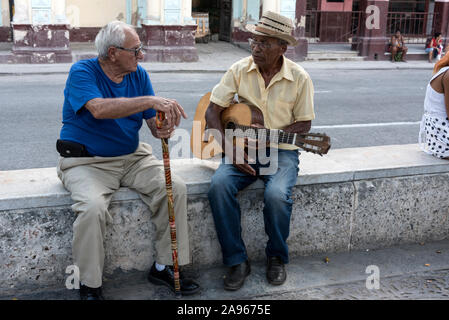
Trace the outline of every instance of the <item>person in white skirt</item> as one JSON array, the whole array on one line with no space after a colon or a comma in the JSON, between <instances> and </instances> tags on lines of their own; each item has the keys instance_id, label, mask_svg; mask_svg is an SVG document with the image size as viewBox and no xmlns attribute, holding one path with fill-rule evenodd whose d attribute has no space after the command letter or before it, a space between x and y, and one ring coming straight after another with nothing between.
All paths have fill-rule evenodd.
<instances>
[{"instance_id":1,"label":"person in white skirt","mask_svg":"<svg viewBox=\"0 0 449 320\"><path fill-rule=\"evenodd\" d=\"M449 54L446 54L442 59L435 64L433 75L427 86L426 94L424 102L424 113L421 121L419 137L419 144L422 150L428 154L444 159L449 159L449 71Z\"/></svg>"}]
</instances>

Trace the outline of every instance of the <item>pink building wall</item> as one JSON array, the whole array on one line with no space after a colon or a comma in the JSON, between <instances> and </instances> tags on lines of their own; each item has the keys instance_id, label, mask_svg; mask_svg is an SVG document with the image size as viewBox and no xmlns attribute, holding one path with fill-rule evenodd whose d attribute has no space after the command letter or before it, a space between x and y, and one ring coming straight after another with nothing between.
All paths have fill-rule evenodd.
<instances>
[{"instance_id":1,"label":"pink building wall","mask_svg":"<svg viewBox=\"0 0 449 320\"><path fill-rule=\"evenodd\" d=\"M329 2L326 0L319 0L318 3L318 10L325 11L352 11L353 1L354 0L344 0L344 2Z\"/></svg>"}]
</instances>

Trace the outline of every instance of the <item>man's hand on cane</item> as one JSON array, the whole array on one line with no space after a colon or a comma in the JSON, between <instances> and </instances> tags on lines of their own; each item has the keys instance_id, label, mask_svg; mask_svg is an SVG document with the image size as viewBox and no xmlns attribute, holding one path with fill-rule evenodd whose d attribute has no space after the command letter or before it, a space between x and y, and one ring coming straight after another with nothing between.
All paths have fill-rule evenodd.
<instances>
[{"instance_id":1,"label":"man's hand on cane","mask_svg":"<svg viewBox=\"0 0 449 320\"><path fill-rule=\"evenodd\" d=\"M187 115L186 115L182 106L178 104L176 100L159 97L151 97L154 98L153 103L153 109L163 113L165 118L162 122L162 126L158 127L156 124L156 117L147 120L147 123L154 137L161 139L162 138L168 138L172 137L176 126L178 126L181 120L181 116L187 119Z\"/></svg>"},{"instance_id":2,"label":"man's hand on cane","mask_svg":"<svg viewBox=\"0 0 449 320\"><path fill-rule=\"evenodd\" d=\"M158 128L156 122L156 117L155 117L148 120L147 121L149 127L154 137L159 139L170 138L173 136L175 130L175 126L169 126L168 121L163 119L162 123L162 127Z\"/></svg>"},{"instance_id":3,"label":"man's hand on cane","mask_svg":"<svg viewBox=\"0 0 449 320\"><path fill-rule=\"evenodd\" d=\"M187 115L182 107L176 100L160 97L152 97L152 108L157 111L164 113L166 122L166 125L163 127L170 128L175 126L179 126L181 120L181 116L187 120Z\"/></svg>"}]
</instances>

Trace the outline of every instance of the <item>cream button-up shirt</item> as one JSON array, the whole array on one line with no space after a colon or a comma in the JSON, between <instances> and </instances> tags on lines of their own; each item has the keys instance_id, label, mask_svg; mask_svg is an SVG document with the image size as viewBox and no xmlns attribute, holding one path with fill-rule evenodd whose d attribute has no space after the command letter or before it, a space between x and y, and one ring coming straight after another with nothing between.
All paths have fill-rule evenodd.
<instances>
[{"instance_id":1,"label":"cream button-up shirt","mask_svg":"<svg viewBox=\"0 0 449 320\"><path fill-rule=\"evenodd\" d=\"M312 120L315 118L313 97L314 93L313 83L308 73L300 66L294 62L284 57L281 69L271 80L266 88L264 80L257 66L254 62L251 55L233 64L220 81L213 89L211 94L210 101L220 106L225 108L229 107L236 93L240 103L255 106L261 110L264 117L265 127L271 129L283 129L287 126L295 122ZM296 146L287 144L280 144L278 148L292 150L299 149Z\"/></svg>"}]
</instances>

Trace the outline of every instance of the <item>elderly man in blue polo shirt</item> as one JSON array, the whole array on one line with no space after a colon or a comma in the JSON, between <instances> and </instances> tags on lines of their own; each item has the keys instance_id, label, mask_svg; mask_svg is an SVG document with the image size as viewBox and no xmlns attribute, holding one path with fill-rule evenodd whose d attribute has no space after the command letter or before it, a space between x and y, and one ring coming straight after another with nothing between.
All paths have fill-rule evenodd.
<instances>
[{"instance_id":1,"label":"elderly man in blue polo shirt","mask_svg":"<svg viewBox=\"0 0 449 320\"><path fill-rule=\"evenodd\" d=\"M81 285L80 290L81 299L95 300L103 299L101 288L104 259L104 249L103 244L106 222L112 221L108 208L113 193L122 185L136 190L152 212L151 218L156 227L156 258L147 279L154 284L165 285L174 290L170 234L164 172L161 162L153 156L151 146L144 143L139 143L139 131L144 119L153 135L158 138L170 137L183 116L187 117L182 107L174 100L155 96L148 73L137 63L143 58L142 43L133 27L119 21L114 21L102 28L94 41L98 51L98 58L79 61L72 66L64 89L63 124L57 146L60 156L57 168L58 175L74 201L72 208L77 215L73 228L73 240L72 247L74 262L79 268ZM181 179L173 175L174 206L178 245L179 265L190 263L186 206L186 187ZM198 292L199 286L194 281L184 278L181 272L181 293L186 295ZM166 120L162 128L157 128L155 122L156 111L165 112Z\"/></svg>"}]
</instances>

